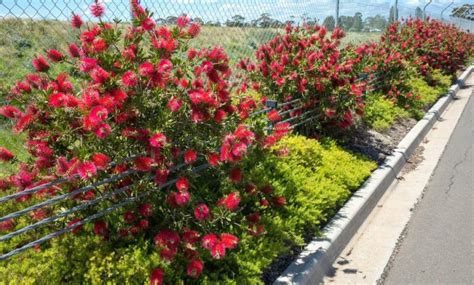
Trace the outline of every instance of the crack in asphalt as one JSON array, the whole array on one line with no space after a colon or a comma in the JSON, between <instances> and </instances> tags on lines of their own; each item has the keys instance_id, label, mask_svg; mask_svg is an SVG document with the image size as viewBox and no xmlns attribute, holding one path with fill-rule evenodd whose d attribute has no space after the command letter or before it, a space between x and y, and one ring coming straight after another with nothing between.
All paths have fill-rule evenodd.
<instances>
[{"instance_id":1,"label":"crack in asphalt","mask_svg":"<svg viewBox=\"0 0 474 285\"><path fill-rule=\"evenodd\" d=\"M445 192L448 196L454 183L454 179L456 174L457 174L456 170L467 158L468 153L471 151L472 147L472 144L471 146L467 148L463 155L462 159L454 165L452 174L450 177L450 185L449 183L448 188Z\"/></svg>"}]
</instances>

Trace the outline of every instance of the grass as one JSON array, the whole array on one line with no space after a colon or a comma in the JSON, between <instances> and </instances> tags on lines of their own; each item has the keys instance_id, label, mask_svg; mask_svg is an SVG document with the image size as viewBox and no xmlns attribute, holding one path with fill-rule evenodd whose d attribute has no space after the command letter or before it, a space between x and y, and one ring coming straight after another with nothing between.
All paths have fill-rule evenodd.
<instances>
[{"instance_id":1,"label":"grass","mask_svg":"<svg viewBox=\"0 0 474 285\"><path fill-rule=\"evenodd\" d=\"M22 146L24 138L21 136L12 134L10 130L6 126L2 127L0 125L0 146L4 147L8 149L13 152L16 158L20 161L26 161L28 155ZM17 168L15 164L0 162L0 178L6 176L13 174Z\"/></svg>"}]
</instances>

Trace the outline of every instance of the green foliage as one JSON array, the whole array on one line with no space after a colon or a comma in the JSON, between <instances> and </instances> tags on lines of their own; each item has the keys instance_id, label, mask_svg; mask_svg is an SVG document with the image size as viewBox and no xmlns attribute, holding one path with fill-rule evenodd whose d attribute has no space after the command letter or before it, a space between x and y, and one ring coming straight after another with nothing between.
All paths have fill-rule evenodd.
<instances>
[{"instance_id":1,"label":"green foliage","mask_svg":"<svg viewBox=\"0 0 474 285\"><path fill-rule=\"evenodd\" d=\"M379 93L375 93L368 96L366 103L365 112L363 118L364 122L371 128L380 131L387 129L399 118L403 118L409 116L408 112L401 108L391 101L383 97L383 95Z\"/></svg>"},{"instance_id":2,"label":"green foliage","mask_svg":"<svg viewBox=\"0 0 474 285\"><path fill-rule=\"evenodd\" d=\"M413 108L409 110L412 116L418 119L422 118L426 109L432 105L439 97L446 94L448 90L451 81L450 76L442 75L438 69L432 72L431 78L434 85L430 86L425 80L420 77L411 77L408 81L408 85L415 98L417 98L416 103L417 103Z\"/></svg>"}]
</instances>

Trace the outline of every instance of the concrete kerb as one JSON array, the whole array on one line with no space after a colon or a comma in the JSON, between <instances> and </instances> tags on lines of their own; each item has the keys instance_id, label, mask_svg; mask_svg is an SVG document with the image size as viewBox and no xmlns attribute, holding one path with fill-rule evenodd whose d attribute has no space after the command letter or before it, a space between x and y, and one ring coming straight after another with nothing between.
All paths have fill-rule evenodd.
<instances>
[{"instance_id":1,"label":"concrete kerb","mask_svg":"<svg viewBox=\"0 0 474 285\"><path fill-rule=\"evenodd\" d=\"M283 273L274 283L275 285L286 284L318 284L331 269L333 263L367 217L387 189L397 176L411 155L444 111L459 89L464 87L466 79L474 69L474 65L466 69L453 86L449 90L447 95L441 98L437 102L404 138L393 152L379 168L373 172L369 178L362 186L337 213L323 230L322 237L316 238L305 247L298 257Z\"/></svg>"}]
</instances>

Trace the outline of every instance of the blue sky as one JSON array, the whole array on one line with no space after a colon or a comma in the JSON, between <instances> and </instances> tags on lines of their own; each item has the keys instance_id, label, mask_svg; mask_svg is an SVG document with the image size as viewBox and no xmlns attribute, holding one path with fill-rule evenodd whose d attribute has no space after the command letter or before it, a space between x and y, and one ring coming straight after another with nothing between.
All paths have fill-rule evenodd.
<instances>
[{"instance_id":1,"label":"blue sky","mask_svg":"<svg viewBox=\"0 0 474 285\"><path fill-rule=\"evenodd\" d=\"M336 0L173 0L141 0L142 4L154 12L156 17L163 17L185 13L193 17L200 17L207 21L218 21L223 22L234 14L239 14L249 19L254 19L263 13L268 13L274 18L285 20L290 19L293 15L296 20L301 19L303 15L322 20L329 15L334 15ZM85 16L89 15L87 6L94 1L92 0L0 0L0 17L12 16L17 17L26 17L50 19L67 19L74 12ZM341 15L352 15L356 12L361 12L365 17L379 14L388 16L389 8L395 1L377 0L373 1L357 0L340 0ZM105 2L110 19L116 17L124 19L129 18L128 5L128 0L100 0ZM421 0L399 0L399 14L403 17L414 14L414 10L418 6L422 8L427 1ZM432 4L427 8L427 13L435 17L440 17L441 10L449 4L452 0L433 0ZM466 3L474 4L474 0L467 1L454 0L455 5ZM450 9L445 13L445 17L449 14Z\"/></svg>"}]
</instances>

